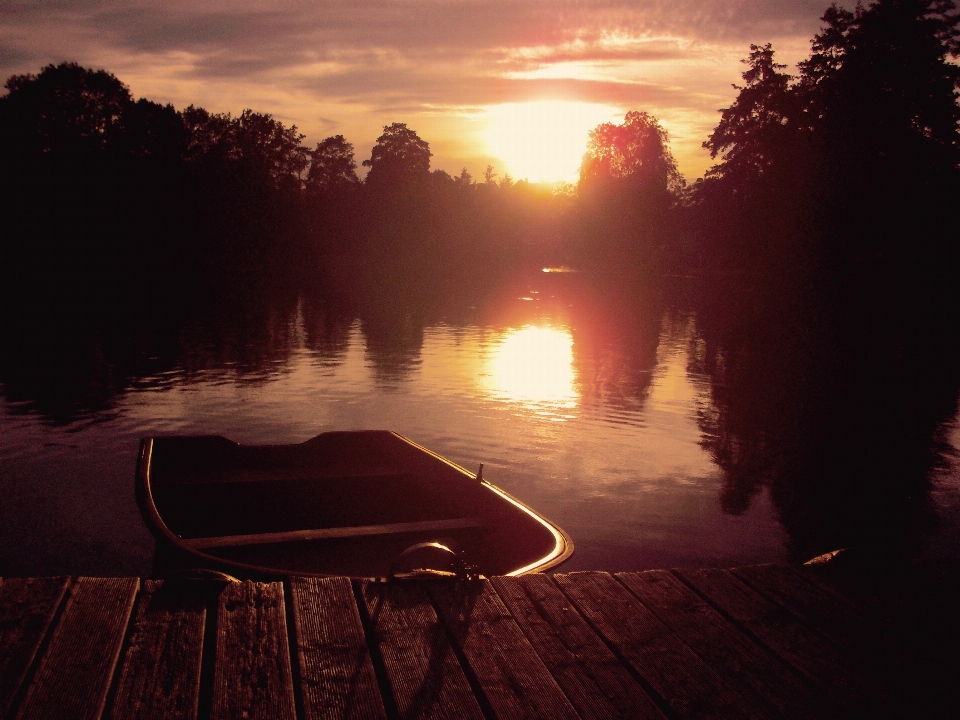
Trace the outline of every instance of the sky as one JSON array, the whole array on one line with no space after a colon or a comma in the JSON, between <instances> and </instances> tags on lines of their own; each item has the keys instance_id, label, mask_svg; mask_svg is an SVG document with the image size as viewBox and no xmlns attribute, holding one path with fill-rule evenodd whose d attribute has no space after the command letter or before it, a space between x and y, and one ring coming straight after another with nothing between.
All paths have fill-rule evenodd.
<instances>
[{"instance_id":1,"label":"sky","mask_svg":"<svg viewBox=\"0 0 960 720\"><path fill-rule=\"evenodd\" d=\"M681 172L692 182L713 163L701 145L719 120L719 110L733 102L750 44L773 43L779 61L791 67L807 56L828 0L439 0L193 1L0 0L0 72L4 81L12 74L37 73L47 64L73 60L88 68L108 70L129 86L134 96L183 108L193 104L214 112L239 113L247 107L299 128L309 148L330 135L342 134L355 145L358 167L386 125L403 121L431 145L432 166L457 175L464 166L478 179L489 164L499 174L535 181L575 181L590 129L603 122L621 122L629 109L650 112L667 131Z\"/></svg>"}]
</instances>

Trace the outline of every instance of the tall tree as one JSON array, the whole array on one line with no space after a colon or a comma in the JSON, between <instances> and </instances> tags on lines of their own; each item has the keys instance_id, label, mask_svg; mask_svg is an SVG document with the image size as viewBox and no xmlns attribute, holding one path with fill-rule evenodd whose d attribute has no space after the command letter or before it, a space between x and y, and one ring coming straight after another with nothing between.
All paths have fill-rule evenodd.
<instances>
[{"instance_id":1,"label":"tall tree","mask_svg":"<svg viewBox=\"0 0 960 720\"><path fill-rule=\"evenodd\" d=\"M341 134L323 139L311 154L311 162L306 181L306 189L309 193L317 195L348 190L359 185L359 180L356 174L356 163L354 159L354 147Z\"/></svg>"},{"instance_id":2,"label":"tall tree","mask_svg":"<svg viewBox=\"0 0 960 720\"><path fill-rule=\"evenodd\" d=\"M633 186L647 190L662 191L674 191L682 187L683 182L668 146L668 135L656 118L645 112L631 111L626 114L624 124L603 123L590 132L587 149L580 170L580 188L588 188L592 185L608 185L610 181L627 181Z\"/></svg>"},{"instance_id":3,"label":"tall tree","mask_svg":"<svg viewBox=\"0 0 960 720\"><path fill-rule=\"evenodd\" d=\"M404 123L394 123L383 128L383 133L372 150L371 158L362 162L363 166L370 168L366 181L369 187L377 189L396 187L406 187L424 182L429 176L431 151L428 143L424 141Z\"/></svg>"},{"instance_id":4,"label":"tall tree","mask_svg":"<svg viewBox=\"0 0 960 720\"><path fill-rule=\"evenodd\" d=\"M8 94L0 99L0 118L4 129L1 141L5 155L62 157L99 155L111 149L114 142L123 134L123 116L133 104L129 89L113 75L103 70L92 71L71 62L65 62L58 65L47 65L37 77L31 74L11 76L6 83Z\"/></svg>"},{"instance_id":5,"label":"tall tree","mask_svg":"<svg viewBox=\"0 0 960 720\"><path fill-rule=\"evenodd\" d=\"M667 134L656 118L645 112L631 111L626 114L623 124L603 123L590 132L587 149L580 168L577 209L580 222L575 238L571 239L571 261L584 269L604 273L612 272L622 276L618 281L633 280L642 275L647 283L664 269L671 243L669 214L684 185L669 147Z\"/></svg>"},{"instance_id":6,"label":"tall tree","mask_svg":"<svg viewBox=\"0 0 960 720\"><path fill-rule=\"evenodd\" d=\"M882 138L896 143L911 137L923 137L943 147L960 148L960 107L957 102L960 85L960 67L948 59L960 57L960 13L951 0L880 0L865 8L859 4L853 13L833 6L822 17L826 27L814 38L812 56L800 65L804 86L810 94L811 112L818 120L857 123L859 129L847 136L846 141L874 142ZM893 147L883 147L880 152L891 151Z\"/></svg>"},{"instance_id":7,"label":"tall tree","mask_svg":"<svg viewBox=\"0 0 960 720\"><path fill-rule=\"evenodd\" d=\"M299 177L308 164L307 150L300 144L305 135L299 134L295 125L288 128L268 114L257 113L246 108L234 122L234 145L237 158L251 169L266 172L276 185L296 183L299 187Z\"/></svg>"},{"instance_id":8,"label":"tall tree","mask_svg":"<svg viewBox=\"0 0 960 720\"><path fill-rule=\"evenodd\" d=\"M712 159L722 155L722 163L711 169L707 176L728 178L739 184L749 183L767 174L782 155L803 121L803 115L791 87L792 76L781 71L787 66L775 62L772 44L762 46L752 45L749 57L742 61L750 67L742 76L746 85L732 85L740 92L733 104L722 112L721 120L703 146L710 151Z\"/></svg>"}]
</instances>

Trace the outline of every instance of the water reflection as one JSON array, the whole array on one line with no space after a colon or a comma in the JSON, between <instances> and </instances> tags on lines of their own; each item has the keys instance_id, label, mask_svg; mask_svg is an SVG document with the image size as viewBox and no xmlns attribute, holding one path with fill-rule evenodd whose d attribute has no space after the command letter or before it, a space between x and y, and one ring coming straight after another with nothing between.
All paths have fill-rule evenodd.
<instances>
[{"instance_id":1,"label":"water reflection","mask_svg":"<svg viewBox=\"0 0 960 720\"><path fill-rule=\"evenodd\" d=\"M941 367L933 356L910 363L884 397L873 392L878 373L863 374L875 353L851 331L817 335L781 307L742 333L717 322L716 303L633 295L592 284L583 274L538 272L535 279L499 288L484 304L425 307L388 301L351 305L316 296L263 298L180 310L163 323L74 327L68 332L41 331L33 324L5 328L0 353L0 574L143 574L136 557L124 564L133 535L143 529L129 487L138 438L150 434L219 433L241 442L297 442L331 429L387 428L396 430L471 468L483 461L490 478L559 523L574 536L579 551L569 569L638 569L669 566L730 565L804 557L875 533L877 519L916 528L927 522L924 502L957 508L955 485L932 500L926 479L934 454L928 442L939 422L956 413L956 375L923 375L918 369ZM878 508L890 487L902 487L919 501ZM880 412L889 398L896 400L897 413ZM64 467L71 468L69 493L64 487ZM148 535L130 545L145 551ZM49 543L50 527L61 540Z\"/></svg>"},{"instance_id":2,"label":"water reflection","mask_svg":"<svg viewBox=\"0 0 960 720\"><path fill-rule=\"evenodd\" d=\"M508 332L493 351L489 364L489 390L496 398L524 405L546 406L552 409L569 409L577 407L579 396L575 388L575 379L573 367L573 339L570 330L529 325L522 328Z\"/></svg>"}]
</instances>

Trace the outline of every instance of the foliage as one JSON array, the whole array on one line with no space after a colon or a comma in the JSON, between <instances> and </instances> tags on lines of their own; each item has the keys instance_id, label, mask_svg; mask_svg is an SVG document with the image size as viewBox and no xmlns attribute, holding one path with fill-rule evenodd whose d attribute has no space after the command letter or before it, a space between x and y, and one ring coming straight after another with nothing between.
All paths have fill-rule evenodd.
<instances>
[{"instance_id":1,"label":"foliage","mask_svg":"<svg viewBox=\"0 0 960 720\"><path fill-rule=\"evenodd\" d=\"M700 419L706 445L725 472L724 507L742 513L761 486L769 487L798 559L846 544L869 548L888 558L910 552L903 518L923 515L930 468L938 461L934 440L942 423L955 415L960 372L954 345L960 328L955 311L956 240L955 205L960 193L960 68L956 63L960 17L953 3L936 0L880 0L850 11L832 5L796 78L775 62L772 45L752 46L738 96L705 144L719 162L693 190L690 226L698 231L699 257L691 264L704 280L697 363L711 376L714 411Z\"/></svg>"},{"instance_id":2,"label":"foliage","mask_svg":"<svg viewBox=\"0 0 960 720\"><path fill-rule=\"evenodd\" d=\"M645 112L631 111L626 114L623 124L603 123L590 132L586 154L581 165L575 209L577 235L567 239L570 256L568 262L591 272L616 275L617 284L637 282L652 283L670 264L674 208L685 186L669 147L669 136L655 117ZM559 193L569 195L569 189L557 187Z\"/></svg>"},{"instance_id":3,"label":"foliage","mask_svg":"<svg viewBox=\"0 0 960 720\"><path fill-rule=\"evenodd\" d=\"M356 172L356 163L354 159L354 147L341 134L323 139L311 154L311 162L305 185L308 194L322 194L355 188L359 182Z\"/></svg>"},{"instance_id":4,"label":"foliage","mask_svg":"<svg viewBox=\"0 0 960 720\"><path fill-rule=\"evenodd\" d=\"M740 92L733 104L723 111L721 121L704 144L714 158L722 154L724 163L711 169L707 177L729 177L739 184L750 183L762 177L768 172L778 156L770 151L782 148L804 117L794 95L790 90L791 76L781 72L786 66L775 62L772 44L761 47L751 44L751 55L744 62L750 67L743 75L745 86L734 85Z\"/></svg>"},{"instance_id":5,"label":"foliage","mask_svg":"<svg viewBox=\"0 0 960 720\"><path fill-rule=\"evenodd\" d=\"M813 54L799 65L800 75L792 79L774 59L772 46L752 46L743 87L704 146L722 161L710 170L694 195L702 210L699 226L710 230L703 242L709 264L743 268L757 260L762 263L786 257L788 237L800 231L807 239L798 251L817 263L844 264L873 257L916 254L913 237L929 246L947 193L956 187L960 153L960 107L957 103L960 68L948 58L957 56L959 14L941 0L881 0L851 12L833 6L822 16L825 26L813 41Z\"/></svg>"},{"instance_id":6,"label":"foliage","mask_svg":"<svg viewBox=\"0 0 960 720\"><path fill-rule=\"evenodd\" d=\"M429 174L431 153L428 143L424 141L404 123L394 123L383 128L383 133L372 150L370 159L362 161L363 166L371 168L365 180L369 187L377 189L409 187L424 183Z\"/></svg>"},{"instance_id":7,"label":"foliage","mask_svg":"<svg viewBox=\"0 0 960 720\"><path fill-rule=\"evenodd\" d=\"M676 163L668 147L668 135L655 118L646 112L629 111L622 125L603 123L590 132L587 150L580 169L580 189L584 190L595 184L609 185L610 181L629 181L633 186L648 191L677 191L684 183L677 169Z\"/></svg>"},{"instance_id":8,"label":"foliage","mask_svg":"<svg viewBox=\"0 0 960 720\"><path fill-rule=\"evenodd\" d=\"M66 157L87 156L107 151L124 131L123 118L133 103L128 87L107 71L89 71L74 63L45 66L39 75L13 75L6 83L8 94L0 99L0 110L4 129L2 141L4 154L24 156L40 155Z\"/></svg>"}]
</instances>

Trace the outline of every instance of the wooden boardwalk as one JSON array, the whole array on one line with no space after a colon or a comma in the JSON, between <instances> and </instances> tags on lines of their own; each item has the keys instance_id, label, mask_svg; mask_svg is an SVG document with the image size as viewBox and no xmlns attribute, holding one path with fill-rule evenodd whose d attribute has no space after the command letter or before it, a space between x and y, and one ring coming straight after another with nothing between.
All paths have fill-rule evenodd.
<instances>
[{"instance_id":1,"label":"wooden boardwalk","mask_svg":"<svg viewBox=\"0 0 960 720\"><path fill-rule=\"evenodd\" d=\"M958 606L954 587L882 599L813 568L758 566L732 570L656 571L616 574L584 572L445 584L352 582L344 578L300 579L268 584L90 578L5 579L0 586L0 718L48 719L199 718L544 718L897 718L960 717L960 651L956 643Z\"/></svg>"}]
</instances>

